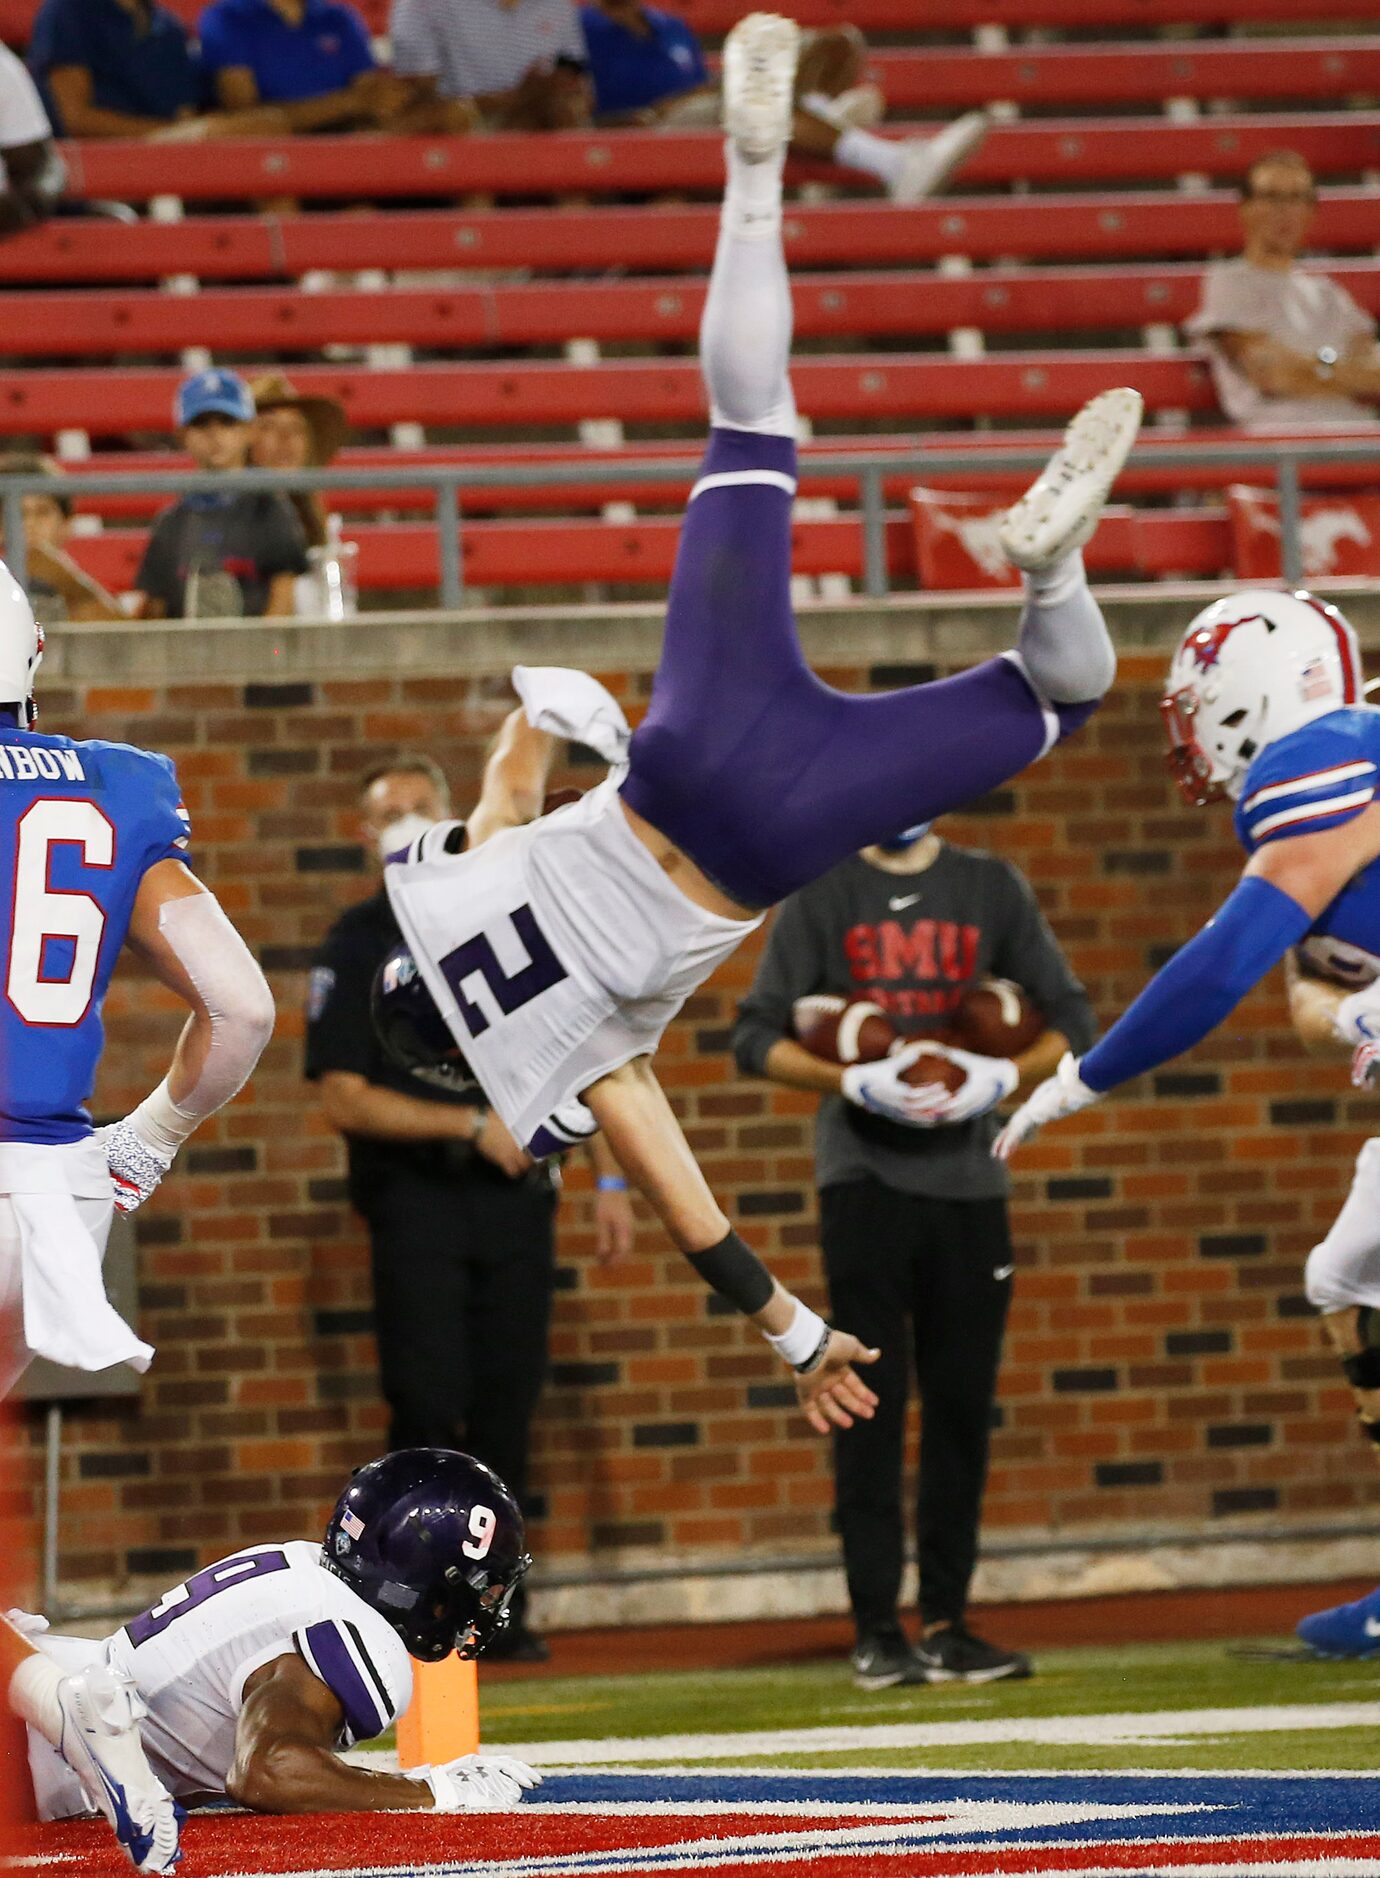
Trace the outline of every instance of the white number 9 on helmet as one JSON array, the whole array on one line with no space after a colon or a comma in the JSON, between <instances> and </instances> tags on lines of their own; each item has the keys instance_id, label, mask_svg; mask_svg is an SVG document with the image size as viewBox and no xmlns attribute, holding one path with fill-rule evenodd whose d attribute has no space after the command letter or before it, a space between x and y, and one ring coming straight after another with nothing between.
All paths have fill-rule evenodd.
<instances>
[{"instance_id":1,"label":"white number 9 on helmet","mask_svg":"<svg viewBox=\"0 0 1380 1878\"><path fill-rule=\"evenodd\" d=\"M494 1510L484 1505L476 1503L471 1507L468 1523L471 1538L462 1542L461 1551L467 1558L478 1561L483 1559L489 1552L497 1527L497 1516Z\"/></svg>"}]
</instances>

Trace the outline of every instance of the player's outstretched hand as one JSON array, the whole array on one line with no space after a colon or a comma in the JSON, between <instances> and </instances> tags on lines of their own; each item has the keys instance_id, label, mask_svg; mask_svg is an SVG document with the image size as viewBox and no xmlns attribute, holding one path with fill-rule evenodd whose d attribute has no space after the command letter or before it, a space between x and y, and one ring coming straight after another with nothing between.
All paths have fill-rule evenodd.
<instances>
[{"instance_id":1,"label":"player's outstretched hand","mask_svg":"<svg viewBox=\"0 0 1380 1878\"><path fill-rule=\"evenodd\" d=\"M127 1117L95 1132L104 1153L114 1189L115 1207L123 1214L133 1213L155 1191L171 1164L153 1151Z\"/></svg>"},{"instance_id":2,"label":"player's outstretched hand","mask_svg":"<svg viewBox=\"0 0 1380 1878\"><path fill-rule=\"evenodd\" d=\"M443 1765L417 1770L432 1790L436 1811L448 1813L461 1812L490 1812L514 1810L521 1802L524 1791L540 1784L542 1776L529 1765L509 1756L477 1753L464 1756Z\"/></svg>"},{"instance_id":3,"label":"player's outstretched hand","mask_svg":"<svg viewBox=\"0 0 1380 1878\"><path fill-rule=\"evenodd\" d=\"M1006 1161L1042 1126L1078 1112L1099 1100L1101 1093L1088 1087L1079 1075L1079 1060L1067 1052L1060 1061L1053 1075L1038 1086L1013 1115L994 1143L992 1151L996 1158Z\"/></svg>"},{"instance_id":4,"label":"player's outstretched hand","mask_svg":"<svg viewBox=\"0 0 1380 1878\"><path fill-rule=\"evenodd\" d=\"M968 1121L984 1114L1015 1092L1019 1082L1019 1071L1012 1060L979 1055L947 1045L927 1041L925 1053L943 1056L965 1072L965 1081L950 1093L938 1085L931 1085L928 1094L937 1089L926 1111L926 1121L933 1126L951 1125Z\"/></svg>"},{"instance_id":5,"label":"player's outstretched hand","mask_svg":"<svg viewBox=\"0 0 1380 1878\"><path fill-rule=\"evenodd\" d=\"M843 1070L841 1092L847 1101L870 1112L906 1126L927 1127L934 1125L929 1115L934 1103L946 1093L940 1084L913 1086L905 1081L905 1073L924 1054L931 1052L934 1046L926 1042L914 1042L878 1061L854 1064Z\"/></svg>"},{"instance_id":6,"label":"player's outstretched hand","mask_svg":"<svg viewBox=\"0 0 1380 1878\"><path fill-rule=\"evenodd\" d=\"M880 1357L880 1349L864 1347L852 1334L834 1329L831 1334L824 1358L813 1371L795 1376L797 1393L807 1419L816 1432L827 1435L832 1427L850 1428L856 1419L872 1419L879 1399L855 1371L854 1364L874 1364Z\"/></svg>"}]
</instances>

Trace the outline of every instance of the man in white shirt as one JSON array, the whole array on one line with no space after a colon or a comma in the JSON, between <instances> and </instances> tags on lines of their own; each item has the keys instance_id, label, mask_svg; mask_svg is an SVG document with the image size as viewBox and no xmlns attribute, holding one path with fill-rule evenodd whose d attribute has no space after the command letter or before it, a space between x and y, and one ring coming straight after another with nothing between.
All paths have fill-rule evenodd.
<instances>
[{"instance_id":1,"label":"man in white shirt","mask_svg":"<svg viewBox=\"0 0 1380 1878\"><path fill-rule=\"evenodd\" d=\"M1380 396L1380 353L1376 345L1376 323L1341 285L1323 274L1305 270L1297 265L1314 213L1316 194L1312 172L1302 155L1285 149L1259 158L1247 172L1240 209L1247 239L1240 259L1212 264L1204 276L1202 305L1185 326L1191 336L1208 341L1218 398L1227 417L1248 430L1306 430L1374 425Z\"/></svg>"},{"instance_id":2,"label":"man in white shirt","mask_svg":"<svg viewBox=\"0 0 1380 1878\"><path fill-rule=\"evenodd\" d=\"M389 25L396 74L431 85L440 99L469 99L488 129L574 129L589 121L591 106L585 42L574 0L394 0Z\"/></svg>"},{"instance_id":3,"label":"man in white shirt","mask_svg":"<svg viewBox=\"0 0 1380 1878\"><path fill-rule=\"evenodd\" d=\"M33 81L21 60L8 48L0 45L0 238L47 219L62 196L66 183L66 169L54 146L51 126Z\"/></svg>"}]
</instances>

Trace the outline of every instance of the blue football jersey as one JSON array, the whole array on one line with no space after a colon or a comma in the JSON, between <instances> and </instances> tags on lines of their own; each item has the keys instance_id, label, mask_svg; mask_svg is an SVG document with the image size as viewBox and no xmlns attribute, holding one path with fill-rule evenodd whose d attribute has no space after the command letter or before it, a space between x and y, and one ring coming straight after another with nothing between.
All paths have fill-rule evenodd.
<instances>
[{"instance_id":1,"label":"blue football jersey","mask_svg":"<svg viewBox=\"0 0 1380 1878\"><path fill-rule=\"evenodd\" d=\"M1248 853L1270 842L1342 826L1364 812L1380 791L1380 709L1361 704L1336 710L1269 745L1253 762L1247 774L1235 815L1237 833ZM1312 933L1380 954L1380 863L1377 859L1359 871L1313 925Z\"/></svg>"},{"instance_id":2,"label":"blue football jersey","mask_svg":"<svg viewBox=\"0 0 1380 1878\"><path fill-rule=\"evenodd\" d=\"M40 734L0 723L0 901L5 980L0 1009L0 1140L53 1144L82 1139L92 1128L84 1103L91 1091L103 1043L102 1005L144 873L159 860L184 858L190 827L171 760L129 746Z\"/></svg>"}]
</instances>

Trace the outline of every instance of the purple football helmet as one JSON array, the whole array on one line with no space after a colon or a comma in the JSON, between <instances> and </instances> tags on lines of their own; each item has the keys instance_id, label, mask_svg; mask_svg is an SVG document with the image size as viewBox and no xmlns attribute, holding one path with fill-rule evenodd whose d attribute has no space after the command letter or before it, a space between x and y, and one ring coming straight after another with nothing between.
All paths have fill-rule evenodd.
<instances>
[{"instance_id":1,"label":"purple football helmet","mask_svg":"<svg viewBox=\"0 0 1380 1878\"><path fill-rule=\"evenodd\" d=\"M523 1519L513 1496L493 1472L470 1456L445 1448L413 1448L394 1451L359 1468L340 1498L327 1527L321 1561L395 1628L412 1656L423 1661L441 1661L455 1651L463 1658L477 1657L508 1620L510 1598L533 1561L526 1549Z\"/></svg>"},{"instance_id":2,"label":"purple football helmet","mask_svg":"<svg viewBox=\"0 0 1380 1878\"><path fill-rule=\"evenodd\" d=\"M391 1061L419 1079L451 1091L476 1087L472 1073L422 977L413 954L404 942L392 949L375 973L371 996L371 1013L374 1029Z\"/></svg>"}]
</instances>

